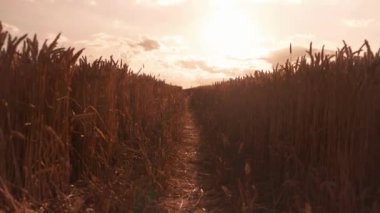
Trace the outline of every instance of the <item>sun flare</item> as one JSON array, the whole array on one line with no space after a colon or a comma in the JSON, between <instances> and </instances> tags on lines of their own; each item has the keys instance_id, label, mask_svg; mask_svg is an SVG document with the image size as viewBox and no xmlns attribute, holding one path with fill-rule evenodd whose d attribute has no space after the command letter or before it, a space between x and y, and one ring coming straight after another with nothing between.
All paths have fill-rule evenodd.
<instances>
[{"instance_id":1,"label":"sun flare","mask_svg":"<svg viewBox=\"0 0 380 213\"><path fill-rule=\"evenodd\" d=\"M257 27L248 15L243 13L243 11L236 8L227 8L227 5L225 8L221 8L210 15L207 20L204 27L203 32L203 41L208 49L209 51L224 54L241 54L251 48L252 43L254 39L257 34Z\"/></svg>"}]
</instances>

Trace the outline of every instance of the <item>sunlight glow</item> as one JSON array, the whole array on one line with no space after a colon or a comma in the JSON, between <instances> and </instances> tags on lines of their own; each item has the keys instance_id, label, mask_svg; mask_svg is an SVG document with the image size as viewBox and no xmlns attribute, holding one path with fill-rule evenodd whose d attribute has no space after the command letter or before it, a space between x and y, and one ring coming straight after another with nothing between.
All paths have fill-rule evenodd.
<instances>
[{"instance_id":1,"label":"sunlight glow","mask_svg":"<svg viewBox=\"0 0 380 213\"><path fill-rule=\"evenodd\" d=\"M254 22L250 18L250 16L237 7L234 7L228 4L221 4L217 10L208 17L203 30L203 34L202 39L204 44L210 52L214 53L216 52L222 54L241 54L248 51L252 46L253 41L258 34L257 28Z\"/></svg>"}]
</instances>

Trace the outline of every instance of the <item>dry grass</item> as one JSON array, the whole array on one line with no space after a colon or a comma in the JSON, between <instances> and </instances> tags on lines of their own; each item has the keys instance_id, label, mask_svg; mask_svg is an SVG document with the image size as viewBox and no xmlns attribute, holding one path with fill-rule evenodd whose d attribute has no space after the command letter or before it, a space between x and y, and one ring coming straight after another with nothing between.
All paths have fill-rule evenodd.
<instances>
[{"instance_id":1,"label":"dry grass","mask_svg":"<svg viewBox=\"0 0 380 213\"><path fill-rule=\"evenodd\" d=\"M0 191L1 196L6 197L5 203L0 203L0 210L10 203L9 194L15 199L9 208L15 208L21 200L27 199L32 203L31 208L38 207L52 199L64 198L70 190L70 185L79 182L95 191L99 196L93 199L106 211L112 209L105 189L98 187L106 185L112 192L111 180L120 180L116 176L123 172L124 181L129 188L124 188L124 191L139 189L138 179L142 177L151 183L154 192L165 186L165 179L162 175L167 167L167 157L171 151L171 145L178 139L181 126L180 119L184 102L181 88L165 84L151 76L134 74L127 65L112 59L106 60L99 59L91 63L84 57L79 59L81 52L70 48L57 48L58 37L49 44L45 42L41 48L36 37L30 39L26 37L14 38L2 29L0 25L0 155L0 177L5 181ZM123 200L127 208L134 208L134 197L128 197L129 200ZM134 150L127 153L121 151ZM125 160L121 166L121 159ZM136 171L125 171L129 169Z\"/></svg>"},{"instance_id":2,"label":"dry grass","mask_svg":"<svg viewBox=\"0 0 380 213\"><path fill-rule=\"evenodd\" d=\"M367 41L359 51L354 52L346 45L334 55L328 56L323 52L313 54L310 49L308 58L301 58L295 63L288 62L270 72L257 72L253 75L209 86L197 88L189 91L192 95L192 106L195 111L204 134L213 150L215 172L219 175L218 183L232 191L236 208L244 212L378 212L380 203L380 154L380 61L380 55L371 51L369 44Z\"/></svg>"}]
</instances>

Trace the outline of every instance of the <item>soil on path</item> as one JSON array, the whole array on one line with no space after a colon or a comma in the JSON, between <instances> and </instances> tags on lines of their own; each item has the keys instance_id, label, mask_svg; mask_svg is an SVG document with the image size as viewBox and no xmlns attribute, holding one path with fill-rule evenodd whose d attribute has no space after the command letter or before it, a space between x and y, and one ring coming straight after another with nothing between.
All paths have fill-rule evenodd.
<instances>
[{"instance_id":1,"label":"soil on path","mask_svg":"<svg viewBox=\"0 0 380 213\"><path fill-rule=\"evenodd\" d=\"M184 120L183 139L178 146L178 149L172 165L172 172L170 176L168 189L164 195L159 201L159 206L160 212L194 212L198 213L205 212L233 212L229 204L228 199L221 188L216 185L211 162L207 157L210 156L210 152L201 142L200 133L194 121L193 115L187 106L184 116Z\"/></svg>"}]
</instances>

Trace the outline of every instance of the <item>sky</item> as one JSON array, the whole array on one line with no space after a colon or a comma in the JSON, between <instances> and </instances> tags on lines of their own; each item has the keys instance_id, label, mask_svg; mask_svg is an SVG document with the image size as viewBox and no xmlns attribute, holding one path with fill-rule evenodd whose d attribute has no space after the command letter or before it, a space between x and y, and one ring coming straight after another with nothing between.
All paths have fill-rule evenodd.
<instances>
[{"instance_id":1,"label":"sky","mask_svg":"<svg viewBox=\"0 0 380 213\"><path fill-rule=\"evenodd\" d=\"M32 35L36 34L40 40L52 40L58 33L62 33L60 45L67 47L85 48L84 55L93 60L101 56L106 58L112 55L114 59L121 59L129 64L133 70L151 74L170 83L188 88L211 83L249 74L257 70L269 70L278 63L284 63L289 56L289 44L292 43L293 51L292 58L303 55L312 41L314 48L319 49L324 45L330 50L334 51L343 45L343 39L356 50L367 38L374 50L380 47L380 0L374 0L0 0L0 20L5 28L13 35L18 36L25 34Z\"/></svg>"}]
</instances>

